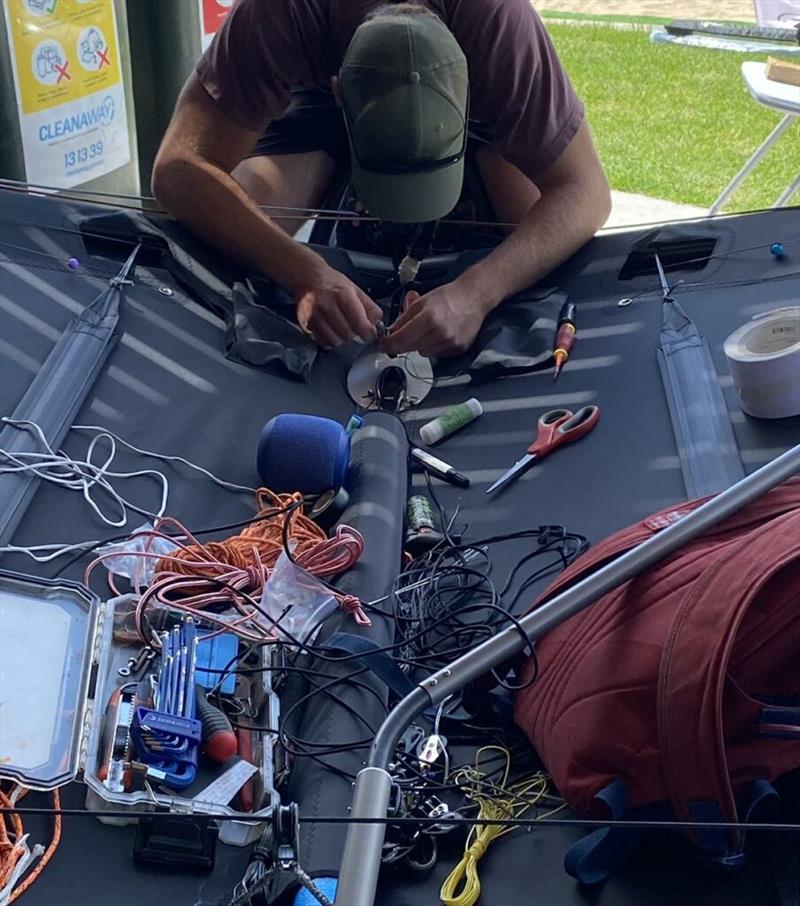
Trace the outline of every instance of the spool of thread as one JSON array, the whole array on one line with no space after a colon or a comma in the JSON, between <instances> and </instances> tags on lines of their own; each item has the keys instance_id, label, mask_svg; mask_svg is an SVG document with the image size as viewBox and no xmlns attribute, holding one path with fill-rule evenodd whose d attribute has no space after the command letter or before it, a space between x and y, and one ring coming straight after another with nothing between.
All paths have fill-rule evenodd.
<instances>
[{"instance_id":1,"label":"spool of thread","mask_svg":"<svg viewBox=\"0 0 800 906\"><path fill-rule=\"evenodd\" d=\"M410 497L407 503L407 519L409 532L415 533L419 533L427 530L431 531L435 529L435 520L432 508L430 503L426 497L422 495L415 495Z\"/></svg>"},{"instance_id":2,"label":"spool of thread","mask_svg":"<svg viewBox=\"0 0 800 906\"><path fill-rule=\"evenodd\" d=\"M289 493L298 492L308 495L321 494L344 485L350 457L350 438L342 424L330 419L301 414L282 414L268 421L262 429L257 452L257 468L263 484L276 493Z\"/></svg>"},{"instance_id":3,"label":"spool of thread","mask_svg":"<svg viewBox=\"0 0 800 906\"><path fill-rule=\"evenodd\" d=\"M481 404L478 399L472 398L465 402L449 409L443 414L422 426L420 430L420 437L425 445L433 445L468 424L482 415L483 411Z\"/></svg>"},{"instance_id":4,"label":"spool of thread","mask_svg":"<svg viewBox=\"0 0 800 906\"><path fill-rule=\"evenodd\" d=\"M724 349L743 410L753 417L775 419L800 415L800 307L789 307L771 311L755 317L730 335L725 342Z\"/></svg>"},{"instance_id":5,"label":"spool of thread","mask_svg":"<svg viewBox=\"0 0 800 906\"><path fill-rule=\"evenodd\" d=\"M431 504L424 495L414 495L408 499L406 511L407 519L407 529L405 541L405 547L415 557L427 550L431 549L444 540L442 533L436 530L436 523Z\"/></svg>"}]
</instances>

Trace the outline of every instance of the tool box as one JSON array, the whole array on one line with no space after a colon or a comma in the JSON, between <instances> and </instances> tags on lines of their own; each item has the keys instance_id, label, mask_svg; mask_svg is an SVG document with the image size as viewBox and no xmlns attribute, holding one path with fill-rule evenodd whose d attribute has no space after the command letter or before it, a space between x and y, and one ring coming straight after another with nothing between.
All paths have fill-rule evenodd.
<instances>
[{"instance_id":1,"label":"tool box","mask_svg":"<svg viewBox=\"0 0 800 906\"><path fill-rule=\"evenodd\" d=\"M208 814L230 816L219 824L219 840L234 845L247 845L257 840L279 800L275 787L279 704L271 682L272 655L270 646L262 646L257 653L262 670L253 672L252 698L258 705L253 734L252 769L237 756L221 765L200 760L196 781L185 790L168 790L155 782L138 780L134 789L115 793L100 776L105 749L104 724L109 698L123 683L142 646L118 641L114 634L115 613L129 609L136 596L127 595L104 601L80 583L65 580L46 580L0 570L0 776L34 790L49 791L75 780L87 786L86 807L102 821L112 824L136 823L140 816L123 817L119 813L151 811L155 814ZM230 804L247 776L256 810L243 812Z\"/></svg>"}]
</instances>

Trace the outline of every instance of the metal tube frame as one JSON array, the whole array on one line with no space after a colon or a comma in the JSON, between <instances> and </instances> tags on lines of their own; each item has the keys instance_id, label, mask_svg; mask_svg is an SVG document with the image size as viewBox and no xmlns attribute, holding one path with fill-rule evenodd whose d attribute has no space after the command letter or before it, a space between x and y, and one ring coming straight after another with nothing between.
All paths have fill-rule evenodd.
<instances>
[{"instance_id":1,"label":"metal tube frame","mask_svg":"<svg viewBox=\"0 0 800 906\"><path fill-rule=\"evenodd\" d=\"M797 117L797 114L786 114L749 159L709 209L709 215L714 215L720 212L723 207L744 179L748 176L778 139Z\"/></svg>"},{"instance_id":2,"label":"metal tube frame","mask_svg":"<svg viewBox=\"0 0 800 906\"><path fill-rule=\"evenodd\" d=\"M800 174L795 179L779 197L773 206L775 209L786 205L797 192L800 191Z\"/></svg>"},{"instance_id":3,"label":"metal tube frame","mask_svg":"<svg viewBox=\"0 0 800 906\"><path fill-rule=\"evenodd\" d=\"M800 472L800 444L699 507L690 514L621 556L525 616L520 622L531 642L587 607L604 594L640 573L785 480ZM386 769L398 740L409 723L425 709L441 702L496 666L521 653L527 644L515 627L510 627L423 681L391 711L378 731L372 746L368 764L356 777L352 813L352 818L385 821L391 778ZM385 826L381 824L353 824L349 826L340 872L336 903L342 906L374 906Z\"/></svg>"}]
</instances>

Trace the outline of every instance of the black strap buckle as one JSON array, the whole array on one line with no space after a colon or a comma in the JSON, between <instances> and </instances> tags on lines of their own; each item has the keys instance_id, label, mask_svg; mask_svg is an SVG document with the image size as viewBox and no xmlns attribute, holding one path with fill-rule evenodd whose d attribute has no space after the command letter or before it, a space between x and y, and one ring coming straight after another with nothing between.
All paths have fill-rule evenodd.
<instances>
[{"instance_id":1,"label":"black strap buckle","mask_svg":"<svg viewBox=\"0 0 800 906\"><path fill-rule=\"evenodd\" d=\"M149 864L178 866L204 872L210 872L214 869L218 827L214 820L200 816L189 820L186 815L158 814L139 820L133 851L133 859L136 864Z\"/></svg>"}]
</instances>

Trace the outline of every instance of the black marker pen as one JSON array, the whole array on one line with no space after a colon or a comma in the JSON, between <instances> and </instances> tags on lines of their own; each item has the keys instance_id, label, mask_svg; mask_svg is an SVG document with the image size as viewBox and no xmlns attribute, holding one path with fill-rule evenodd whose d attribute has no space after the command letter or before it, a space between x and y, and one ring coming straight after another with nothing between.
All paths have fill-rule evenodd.
<instances>
[{"instance_id":1,"label":"black marker pen","mask_svg":"<svg viewBox=\"0 0 800 906\"><path fill-rule=\"evenodd\" d=\"M438 458L419 448L412 448L410 452L411 457L423 466L424 469L434 476L442 480L462 488L466 488L470 487L470 482L468 478L455 470L452 466Z\"/></svg>"}]
</instances>

